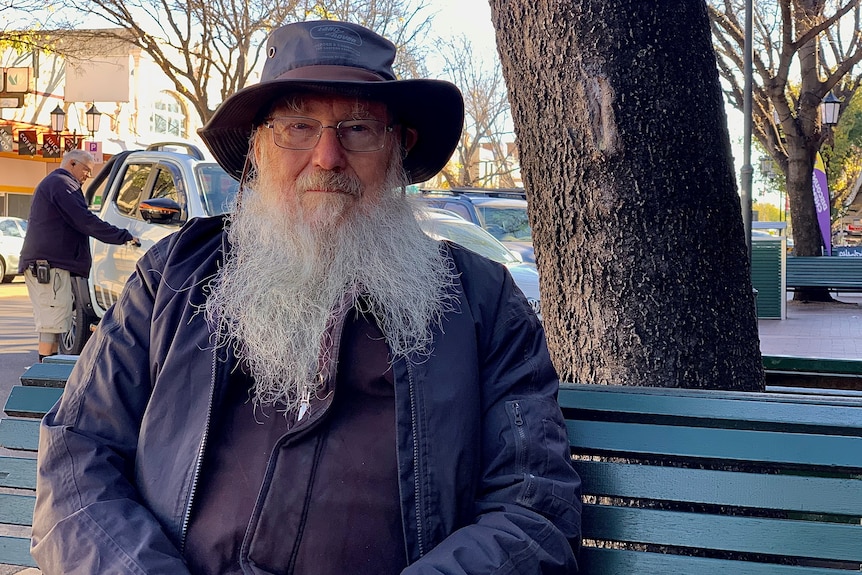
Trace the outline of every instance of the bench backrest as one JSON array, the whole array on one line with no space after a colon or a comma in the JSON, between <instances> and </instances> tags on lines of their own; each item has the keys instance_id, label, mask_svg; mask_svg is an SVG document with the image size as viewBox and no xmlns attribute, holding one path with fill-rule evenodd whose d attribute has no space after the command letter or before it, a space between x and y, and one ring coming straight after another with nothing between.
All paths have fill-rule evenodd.
<instances>
[{"instance_id":1,"label":"bench backrest","mask_svg":"<svg viewBox=\"0 0 862 575\"><path fill-rule=\"evenodd\" d=\"M583 521L585 544L581 554L586 573L601 575L641 573L749 573L753 574L830 573L841 567L860 569L862 550L862 399L565 384L560 394L575 465L583 481L586 502Z\"/></svg>"},{"instance_id":2,"label":"bench backrest","mask_svg":"<svg viewBox=\"0 0 862 575\"><path fill-rule=\"evenodd\" d=\"M651 388L563 384L558 398L565 417L574 463L582 479L585 502L581 559L584 572L593 575L740 573L755 575L836 574L849 567L859 571L862 552L862 399L790 394L760 394ZM63 389L46 385L59 380L54 368L33 366L22 379L31 385L14 387L5 408L8 417L0 420L0 445L7 448L34 451L38 448L38 419L57 401ZM0 486L22 492L0 494L0 523L29 526L32 521L35 459L0 456ZM0 536L0 563L33 566L27 537ZM66 378L72 366L66 363Z\"/></svg>"},{"instance_id":3,"label":"bench backrest","mask_svg":"<svg viewBox=\"0 0 862 575\"><path fill-rule=\"evenodd\" d=\"M825 256L789 256L786 260L786 284L788 288L809 287L824 287L838 290L857 291L862 289L862 261L853 257Z\"/></svg>"}]
</instances>

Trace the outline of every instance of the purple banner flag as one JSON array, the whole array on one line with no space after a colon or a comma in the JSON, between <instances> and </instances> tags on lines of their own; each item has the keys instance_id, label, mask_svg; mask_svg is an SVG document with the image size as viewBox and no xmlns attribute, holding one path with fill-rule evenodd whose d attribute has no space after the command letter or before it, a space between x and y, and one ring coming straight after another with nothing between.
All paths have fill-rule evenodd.
<instances>
[{"instance_id":1,"label":"purple banner flag","mask_svg":"<svg viewBox=\"0 0 862 575\"><path fill-rule=\"evenodd\" d=\"M831 255L832 250L831 233L831 205L830 194L828 189L824 163L819 152L816 155L815 164L813 172L812 184L814 201L820 230L823 241L825 247L826 255Z\"/></svg>"}]
</instances>

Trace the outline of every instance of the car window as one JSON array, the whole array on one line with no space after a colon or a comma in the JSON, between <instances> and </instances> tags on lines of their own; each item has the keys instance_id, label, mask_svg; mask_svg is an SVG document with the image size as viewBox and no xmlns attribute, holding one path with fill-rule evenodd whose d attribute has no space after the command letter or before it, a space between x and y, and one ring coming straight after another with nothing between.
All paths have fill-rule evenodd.
<instances>
[{"instance_id":1,"label":"car window","mask_svg":"<svg viewBox=\"0 0 862 575\"><path fill-rule=\"evenodd\" d=\"M202 197L202 202L208 215L213 216L226 213L232 206L238 190L238 182L231 177L219 166L215 164L199 165L196 170Z\"/></svg>"},{"instance_id":2,"label":"car window","mask_svg":"<svg viewBox=\"0 0 862 575\"><path fill-rule=\"evenodd\" d=\"M126 170L118 193L114 202L117 208L121 213L131 217L135 217L142 194L153 168L152 164L130 164Z\"/></svg>"},{"instance_id":3,"label":"car window","mask_svg":"<svg viewBox=\"0 0 862 575\"><path fill-rule=\"evenodd\" d=\"M469 222L452 219L425 219L420 221L420 225L427 234L436 239L451 241L499 263L508 264L518 263L517 258L504 246L488 233L474 224Z\"/></svg>"},{"instance_id":4,"label":"car window","mask_svg":"<svg viewBox=\"0 0 862 575\"><path fill-rule=\"evenodd\" d=\"M528 219L526 208L513 207L489 206L478 205L477 209L483 222L483 227L496 238L501 241L515 241L532 242L531 230Z\"/></svg>"},{"instance_id":5,"label":"car window","mask_svg":"<svg viewBox=\"0 0 862 575\"><path fill-rule=\"evenodd\" d=\"M461 217L468 221L472 220L471 219L470 214L467 208L462 204L455 202L446 202L442 207L457 214Z\"/></svg>"},{"instance_id":6,"label":"car window","mask_svg":"<svg viewBox=\"0 0 862 575\"><path fill-rule=\"evenodd\" d=\"M179 223L184 223L187 218L187 207L185 190L182 187L182 179L178 173L174 173L168 166L159 166L157 170L151 198L165 198L175 201L180 207L182 211L181 216L178 220L173 220Z\"/></svg>"},{"instance_id":7,"label":"car window","mask_svg":"<svg viewBox=\"0 0 862 575\"><path fill-rule=\"evenodd\" d=\"M23 237L20 231L14 221L8 220L0 221L0 235L8 237Z\"/></svg>"}]
</instances>

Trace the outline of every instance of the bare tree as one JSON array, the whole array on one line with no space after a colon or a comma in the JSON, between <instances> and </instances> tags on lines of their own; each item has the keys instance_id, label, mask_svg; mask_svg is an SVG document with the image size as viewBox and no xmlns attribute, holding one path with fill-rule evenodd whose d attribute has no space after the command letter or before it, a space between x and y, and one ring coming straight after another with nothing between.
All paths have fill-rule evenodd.
<instances>
[{"instance_id":1,"label":"bare tree","mask_svg":"<svg viewBox=\"0 0 862 575\"><path fill-rule=\"evenodd\" d=\"M860 34L860 0L771 0L754 2L753 19L754 29L752 133L784 174L793 222L794 251L799 256L820 256L822 243L812 192L812 173L816 153L829 136L829 131L820 124L819 105L830 90L847 104L862 82L862 76L855 67L862 58L862 38ZM743 1L709 0L709 10L721 77L726 82L728 99L736 107L743 110L743 56L744 52ZM824 288L795 291L795 299L825 301L832 299Z\"/></svg>"},{"instance_id":2,"label":"bare tree","mask_svg":"<svg viewBox=\"0 0 862 575\"><path fill-rule=\"evenodd\" d=\"M164 73L179 94L189 102L204 122L208 120L217 105L228 95L245 86L261 54L259 46L267 31L286 17L295 6L294 0L256 0L238 3L227 0L191 0L182 2L171 0L86 0L76 6L78 18L99 19L122 31L113 35L116 39L128 42L146 53ZM93 34L105 36L105 31L95 30Z\"/></svg>"},{"instance_id":3,"label":"bare tree","mask_svg":"<svg viewBox=\"0 0 862 575\"><path fill-rule=\"evenodd\" d=\"M463 35L456 38L437 41L437 52L444 60L444 72L452 82L460 88L465 100L465 127L455 154L455 161L442 171L442 176L450 187L464 186L485 187L514 187L513 172L518 168L513 146L507 145L506 140L512 141L512 131L506 125L509 120L509 104L500 62L496 58L492 63L485 62L475 53L468 38ZM481 156L483 151L491 156L491 161L482 162Z\"/></svg>"},{"instance_id":4,"label":"bare tree","mask_svg":"<svg viewBox=\"0 0 862 575\"><path fill-rule=\"evenodd\" d=\"M574 0L560 4L525 0L491 0L492 17L511 102L542 289L542 310L553 361L563 379L610 384L759 390L763 379L754 302L723 103L704 0L647 3L642 0Z\"/></svg>"},{"instance_id":5,"label":"bare tree","mask_svg":"<svg viewBox=\"0 0 862 575\"><path fill-rule=\"evenodd\" d=\"M387 0L352 3L347 0L311 3L300 0L252 0L238 3L231 0L86 0L66 9L76 14L77 21L97 19L123 30L114 37L128 42L148 55L168 78L178 93L192 105L202 122L206 122L225 98L248 84L261 59L263 42L269 30L286 22L315 18L340 18L365 24L405 44L427 28L429 22L421 20L422 6L413 9L407 0ZM409 73L420 68L420 53L409 52L400 58L401 69ZM104 36L106 31L92 31L94 35Z\"/></svg>"}]
</instances>

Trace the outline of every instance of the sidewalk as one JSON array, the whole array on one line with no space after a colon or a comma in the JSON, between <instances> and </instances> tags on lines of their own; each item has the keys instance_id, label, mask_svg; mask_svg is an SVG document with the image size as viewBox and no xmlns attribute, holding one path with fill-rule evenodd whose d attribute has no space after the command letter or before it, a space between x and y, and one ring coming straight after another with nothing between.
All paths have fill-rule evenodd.
<instances>
[{"instance_id":1,"label":"sidewalk","mask_svg":"<svg viewBox=\"0 0 862 575\"><path fill-rule=\"evenodd\" d=\"M862 294L834 294L835 299L845 303L802 303L793 301L788 294L786 320L762 319L758 321L762 355L785 355L805 357L844 359L862 359Z\"/></svg>"}]
</instances>

